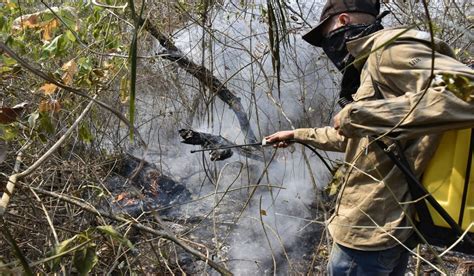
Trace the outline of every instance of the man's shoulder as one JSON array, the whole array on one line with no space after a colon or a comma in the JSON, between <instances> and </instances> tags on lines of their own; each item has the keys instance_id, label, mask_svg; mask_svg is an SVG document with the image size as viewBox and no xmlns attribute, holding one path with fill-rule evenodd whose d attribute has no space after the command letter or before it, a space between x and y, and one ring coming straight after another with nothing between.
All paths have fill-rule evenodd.
<instances>
[{"instance_id":1,"label":"man's shoulder","mask_svg":"<svg viewBox=\"0 0 474 276\"><path fill-rule=\"evenodd\" d=\"M422 31L414 29L413 30L413 26L402 26L398 27L395 27L383 29L376 33L374 33L374 42L375 40L374 46L381 46L385 44L390 44L391 42L409 40L416 40L424 42L431 42L431 36L429 32Z\"/></svg>"},{"instance_id":2,"label":"man's shoulder","mask_svg":"<svg viewBox=\"0 0 474 276\"><path fill-rule=\"evenodd\" d=\"M364 57L371 56L372 53L378 52L379 56L383 50L389 47L417 43L428 45L432 44L431 34L428 32L417 30L409 26L396 27L383 29L370 35L353 40L347 43L347 46L350 53L356 57ZM437 38L432 38L435 45L435 50L443 54L453 57L454 53L448 44Z\"/></svg>"},{"instance_id":3,"label":"man's shoulder","mask_svg":"<svg viewBox=\"0 0 474 276\"><path fill-rule=\"evenodd\" d=\"M414 29L414 26L402 26L400 27L388 28L380 31L374 34L374 41L372 44L372 52L378 49L382 49L388 46L398 45L406 43L421 43L426 45L430 45L434 43L436 51L449 56L454 56L454 53L447 43L435 37L432 38L431 34L428 32Z\"/></svg>"}]
</instances>

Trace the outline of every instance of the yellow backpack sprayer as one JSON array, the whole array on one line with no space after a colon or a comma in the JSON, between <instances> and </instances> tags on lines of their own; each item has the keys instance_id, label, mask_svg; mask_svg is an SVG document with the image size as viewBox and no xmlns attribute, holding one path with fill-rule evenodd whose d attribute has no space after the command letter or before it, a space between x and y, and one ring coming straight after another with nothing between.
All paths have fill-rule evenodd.
<instances>
[{"instance_id":1,"label":"yellow backpack sprayer","mask_svg":"<svg viewBox=\"0 0 474 276\"><path fill-rule=\"evenodd\" d=\"M474 233L474 166L473 162L474 148L474 137L472 128L462 130L454 130L444 133L437 150L424 173L422 180L422 184L433 197L446 212L459 226L463 232L467 232ZM434 236L438 239L446 239L443 229L450 227L438 212L437 212L429 205L429 214L433 221L434 226L430 232ZM474 246L470 246L470 251L474 251Z\"/></svg>"}]
</instances>

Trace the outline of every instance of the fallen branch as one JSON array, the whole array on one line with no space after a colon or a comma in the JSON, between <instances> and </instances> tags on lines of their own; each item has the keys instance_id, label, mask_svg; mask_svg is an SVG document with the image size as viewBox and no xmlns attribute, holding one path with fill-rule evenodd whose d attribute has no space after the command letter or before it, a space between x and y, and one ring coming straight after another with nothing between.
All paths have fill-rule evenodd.
<instances>
[{"instance_id":1,"label":"fallen branch","mask_svg":"<svg viewBox=\"0 0 474 276\"><path fill-rule=\"evenodd\" d=\"M23 152L29 145L30 144L26 144L26 145L22 147L17 155L16 160L14 166L13 173L9 178L7 184L0 201L0 218L3 217L3 216L5 212L11 196L13 192L17 181L17 177L21 164L22 160Z\"/></svg>"}]
</instances>

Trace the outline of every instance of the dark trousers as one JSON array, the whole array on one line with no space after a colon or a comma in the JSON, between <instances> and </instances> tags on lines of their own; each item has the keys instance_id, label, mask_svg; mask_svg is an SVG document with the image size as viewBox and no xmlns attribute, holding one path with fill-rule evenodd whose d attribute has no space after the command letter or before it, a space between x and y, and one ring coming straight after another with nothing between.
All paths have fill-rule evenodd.
<instances>
[{"instance_id":1,"label":"dark trousers","mask_svg":"<svg viewBox=\"0 0 474 276\"><path fill-rule=\"evenodd\" d=\"M351 249L338 244L334 242L328 264L328 274L336 276L343 275L377 275L404 276L408 263L409 257L409 253L405 248L400 245L394 247L386 250L376 251L363 251Z\"/></svg>"}]
</instances>

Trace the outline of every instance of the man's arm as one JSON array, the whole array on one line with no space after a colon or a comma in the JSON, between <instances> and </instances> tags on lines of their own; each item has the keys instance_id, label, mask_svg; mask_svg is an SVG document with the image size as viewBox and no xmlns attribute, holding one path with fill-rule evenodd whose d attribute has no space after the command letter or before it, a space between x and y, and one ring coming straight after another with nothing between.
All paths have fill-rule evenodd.
<instances>
[{"instance_id":1,"label":"man's arm","mask_svg":"<svg viewBox=\"0 0 474 276\"><path fill-rule=\"evenodd\" d=\"M294 130L281 131L273 134L264 138L270 143L278 143L274 145L277 147L284 147L288 146L288 143L284 141L295 140L301 142L307 143L321 150L343 152L345 151L347 143L347 138L337 133L337 130L331 127L325 127L323 128L302 128Z\"/></svg>"},{"instance_id":2,"label":"man's arm","mask_svg":"<svg viewBox=\"0 0 474 276\"><path fill-rule=\"evenodd\" d=\"M435 59L434 78L429 89L425 88L431 74L431 50L429 46L418 41L401 41L388 46L383 51L378 62L379 70L374 77L397 91L404 91L401 96L372 101L355 102L345 107L335 118L335 127L343 134L349 137L359 137L383 134L390 131L390 137L397 139L404 139L430 133L438 133L451 129L474 128L474 96L473 91L474 71L451 57L437 53ZM463 78L464 87L458 87L465 93L462 100L459 93L455 94L451 91L453 83L448 83L450 78L454 81ZM400 126L394 127L401 122Z\"/></svg>"}]
</instances>

